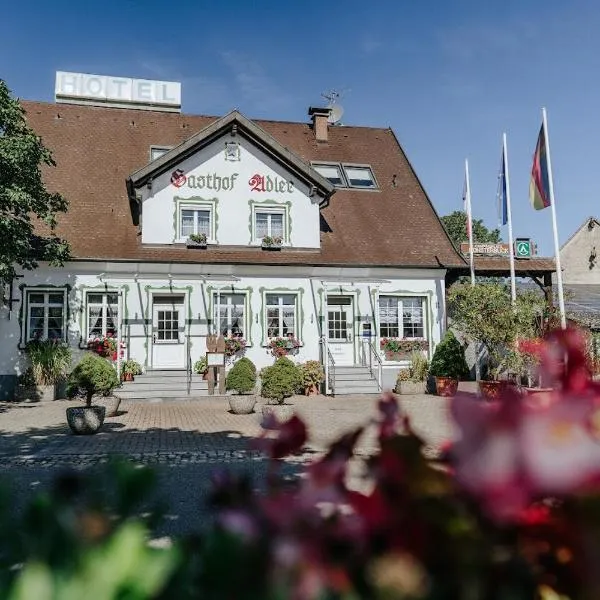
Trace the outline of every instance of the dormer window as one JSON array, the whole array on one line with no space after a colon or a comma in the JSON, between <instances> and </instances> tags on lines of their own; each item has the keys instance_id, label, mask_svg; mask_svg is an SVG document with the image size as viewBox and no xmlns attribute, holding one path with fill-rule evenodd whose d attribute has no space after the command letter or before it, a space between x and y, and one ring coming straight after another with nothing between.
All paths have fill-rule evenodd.
<instances>
[{"instance_id":1,"label":"dormer window","mask_svg":"<svg viewBox=\"0 0 600 600\"><path fill-rule=\"evenodd\" d=\"M350 188L376 189L377 187L373 173L369 166L357 166L343 165L344 171Z\"/></svg>"},{"instance_id":2,"label":"dormer window","mask_svg":"<svg viewBox=\"0 0 600 600\"><path fill-rule=\"evenodd\" d=\"M358 165L334 163L313 163L312 166L317 172L327 179L334 185L339 188L376 189L378 187L371 167L367 165Z\"/></svg>"},{"instance_id":3,"label":"dormer window","mask_svg":"<svg viewBox=\"0 0 600 600\"><path fill-rule=\"evenodd\" d=\"M334 185L337 187L346 187L346 183L342 171L340 164L313 164L313 168L321 175L330 181Z\"/></svg>"}]
</instances>

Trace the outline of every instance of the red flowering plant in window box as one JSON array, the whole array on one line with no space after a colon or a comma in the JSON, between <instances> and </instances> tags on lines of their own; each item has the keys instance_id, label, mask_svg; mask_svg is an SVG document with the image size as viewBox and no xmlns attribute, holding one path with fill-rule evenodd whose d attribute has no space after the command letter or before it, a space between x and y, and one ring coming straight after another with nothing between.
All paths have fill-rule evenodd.
<instances>
[{"instance_id":1,"label":"red flowering plant in window box","mask_svg":"<svg viewBox=\"0 0 600 600\"><path fill-rule=\"evenodd\" d=\"M296 351L301 346L301 342L291 335L286 337L277 337L269 339L269 346L271 349L271 354L278 358L287 355Z\"/></svg>"},{"instance_id":2,"label":"red flowering plant in window box","mask_svg":"<svg viewBox=\"0 0 600 600\"><path fill-rule=\"evenodd\" d=\"M109 333L105 336L98 336L90 339L87 344L87 348L102 357L107 358L113 361L116 361L118 356L117 351L118 346L116 337ZM120 355L122 358L124 355L125 346L124 342L121 342Z\"/></svg>"},{"instance_id":3,"label":"red flowering plant in window box","mask_svg":"<svg viewBox=\"0 0 600 600\"><path fill-rule=\"evenodd\" d=\"M429 341L422 339L390 338L382 338L380 341L380 347L384 352L387 360L397 360L408 359L413 352L418 352L428 350L429 346Z\"/></svg>"},{"instance_id":4,"label":"red flowering plant in window box","mask_svg":"<svg viewBox=\"0 0 600 600\"><path fill-rule=\"evenodd\" d=\"M246 340L239 336L233 336L225 338L225 354L227 357L231 357L243 351L247 344Z\"/></svg>"}]
</instances>

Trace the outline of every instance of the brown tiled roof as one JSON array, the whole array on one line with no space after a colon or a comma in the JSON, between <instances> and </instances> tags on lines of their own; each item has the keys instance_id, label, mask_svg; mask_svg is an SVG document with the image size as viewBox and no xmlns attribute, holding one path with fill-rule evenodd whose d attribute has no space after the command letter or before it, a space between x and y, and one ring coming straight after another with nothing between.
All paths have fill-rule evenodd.
<instances>
[{"instance_id":1,"label":"brown tiled roof","mask_svg":"<svg viewBox=\"0 0 600 600\"><path fill-rule=\"evenodd\" d=\"M175 246L143 246L131 216L125 182L127 177L148 162L150 146L175 146L218 118L160 112L23 101L30 124L52 151L57 167L44 171L48 187L63 194L71 204L68 213L61 217L58 233L71 242L74 257L81 259L111 259L196 262L431 267L465 265L464 260L452 245L420 183L392 131L388 129L344 126L329 128L329 142L317 142L309 123L254 121L258 125L305 161L336 161L371 165L381 191L337 190L322 212L321 251L284 250L277 252L266 252L255 248L221 247L198 251Z\"/></svg>"}]
</instances>

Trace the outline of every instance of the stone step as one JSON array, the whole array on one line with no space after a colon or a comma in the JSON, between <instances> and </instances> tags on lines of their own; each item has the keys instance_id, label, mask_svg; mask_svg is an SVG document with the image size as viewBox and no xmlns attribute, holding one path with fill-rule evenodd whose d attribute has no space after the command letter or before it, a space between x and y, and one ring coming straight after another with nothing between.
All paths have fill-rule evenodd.
<instances>
[{"instance_id":1,"label":"stone step","mask_svg":"<svg viewBox=\"0 0 600 600\"><path fill-rule=\"evenodd\" d=\"M359 374L361 373L366 374L370 374L369 367L361 366L335 366L333 370L336 374L341 373L339 374L346 373L352 373Z\"/></svg>"},{"instance_id":2,"label":"stone step","mask_svg":"<svg viewBox=\"0 0 600 600\"><path fill-rule=\"evenodd\" d=\"M185 375L178 377L159 377L144 375L137 375L133 381L123 381L123 387L126 388L135 387L139 385L145 385L143 386L154 385L160 386L165 385L187 385L187 376ZM202 379L202 375L192 375L191 383L197 384L207 383L207 380Z\"/></svg>"},{"instance_id":3,"label":"stone step","mask_svg":"<svg viewBox=\"0 0 600 600\"><path fill-rule=\"evenodd\" d=\"M138 391L147 390L161 390L172 389L187 390L187 383L185 380L177 381L163 381L156 382L124 382L120 389L124 391L140 390ZM208 382L201 380L192 380L190 384L191 389L208 389Z\"/></svg>"},{"instance_id":4,"label":"stone step","mask_svg":"<svg viewBox=\"0 0 600 600\"><path fill-rule=\"evenodd\" d=\"M334 378L336 381L353 380L368 380L373 379L370 372L362 373L364 372L351 372L353 373L346 372L338 373L337 370L334 374Z\"/></svg>"},{"instance_id":5,"label":"stone step","mask_svg":"<svg viewBox=\"0 0 600 600\"><path fill-rule=\"evenodd\" d=\"M374 385L367 387L346 386L340 387L335 387L334 392L335 396L343 395L358 394L362 395L367 394L379 395L381 393L376 383Z\"/></svg>"},{"instance_id":6,"label":"stone step","mask_svg":"<svg viewBox=\"0 0 600 600\"><path fill-rule=\"evenodd\" d=\"M349 379L340 380L336 378L334 382L336 388L341 387L353 386L354 387L369 387L373 385L377 387L377 381L371 378Z\"/></svg>"},{"instance_id":7,"label":"stone step","mask_svg":"<svg viewBox=\"0 0 600 600\"><path fill-rule=\"evenodd\" d=\"M162 399L171 399L190 400L196 398L208 397L208 389L201 389L191 390L190 395L187 395L187 389L143 390L134 389L124 390L119 389L114 391L114 395L122 399L131 400L141 400L156 401Z\"/></svg>"},{"instance_id":8,"label":"stone step","mask_svg":"<svg viewBox=\"0 0 600 600\"><path fill-rule=\"evenodd\" d=\"M147 369L143 376L167 377L185 376L187 373L187 369Z\"/></svg>"}]
</instances>

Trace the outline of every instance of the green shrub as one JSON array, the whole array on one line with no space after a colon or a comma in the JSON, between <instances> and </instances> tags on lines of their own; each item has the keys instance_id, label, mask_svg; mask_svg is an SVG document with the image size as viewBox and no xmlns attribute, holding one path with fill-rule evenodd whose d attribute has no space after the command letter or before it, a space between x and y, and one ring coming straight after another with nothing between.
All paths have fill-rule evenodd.
<instances>
[{"instance_id":1,"label":"green shrub","mask_svg":"<svg viewBox=\"0 0 600 600\"><path fill-rule=\"evenodd\" d=\"M26 346L25 351L31 363L31 367L35 381L37 385L51 385L55 384L66 375L71 363L71 350L68 344L64 342L56 340L32 340Z\"/></svg>"},{"instance_id":2,"label":"green shrub","mask_svg":"<svg viewBox=\"0 0 600 600\"><path fill-rule=\"evenodd\" d=\"M251 392L255 389L257 375L255 366L251 360L245 357L243 357L237 360L227 375L226 382L226 390L234 390L239 394Z\"/></svg>"},{"instance_id":3,"label":"green shrub","mask_svg":"<svg viewBox=\"0 0 600 600\"><path fill-rule=\"evenodd\" d=\"M198 374L202 374L206 373L208 369L207 360L206 356L204 356L199 359L199 360L195 362L194 367L194 372Z\"/></svg>"},{"instance_id":4,"label":"green shrub","mask_svg":"<svg viewBox=\"0 0 600 600\"><path fill-rule=\"evenodd\" d=\"M70 375L68 381L67 393L69 397L73 397L79 394L85 394L87 406L91 406L92 398L94 394L109 395L119 384L119 379L115 370L109 362L103 358L95 354L87 353L76 366Z\"/></svg>"},{"instance_id":5,"label":"green shrub","mask_svg":"<svg viewBox=\"0 0 600 600\"><path fill-rule=\"evenodd\" d=\"M272 400L282 403L286 397L289 397L298 392L302 385L302 373L299 367L286 357L279 357L272 366L263 368L260 374L261 378L261 395L266 398Z\"/></svg>"},{"instance_id":6,"label":"green shrub","mask_svg":"<svg viewBox=\"0 0 600 600\"><path fill-rule=\"evenodd\" d=\"M441 377L446 377L454 379L461 379L468 375L468 367L465 358L465 351L463 347L451 331L447 331L443 339L437 346L434 353L429 371L432 376Z\"/></svg>"},{"instance_id":7,"label":"green shrub","mask_svg":"<svg viewBox=\"0 0 600 600\"><path fill-rule=\"evenodd\" d=\"M429 369L429 364L427 359L422 352L413 352L411 355L411 363L409 368L411 381L416 382L421 382L426 381Z\"/></svg>"},{"instance_id":8,"label":"green shrub","mask_svg":"<svg viewBox=\"0 0 600 600\"><path fill-rule=\"evenodd\" d=\"M130 374L134 376L142 374L142 368L140 364L136 361L132 359L128 359L122 363L121 368L122 373Z\"/></svg>"},{"instance_id":9,"label":"green shrub","mask_svg":"<svg viewBox=\"0 0 600 600\"><path fill-rule=\"evenodd\" d=\"M325 379L323 367L319 361L313 360L309 360L300 365L302 376L302 383L305 389L320 385Z\"/></svg>"}]
</instances>

